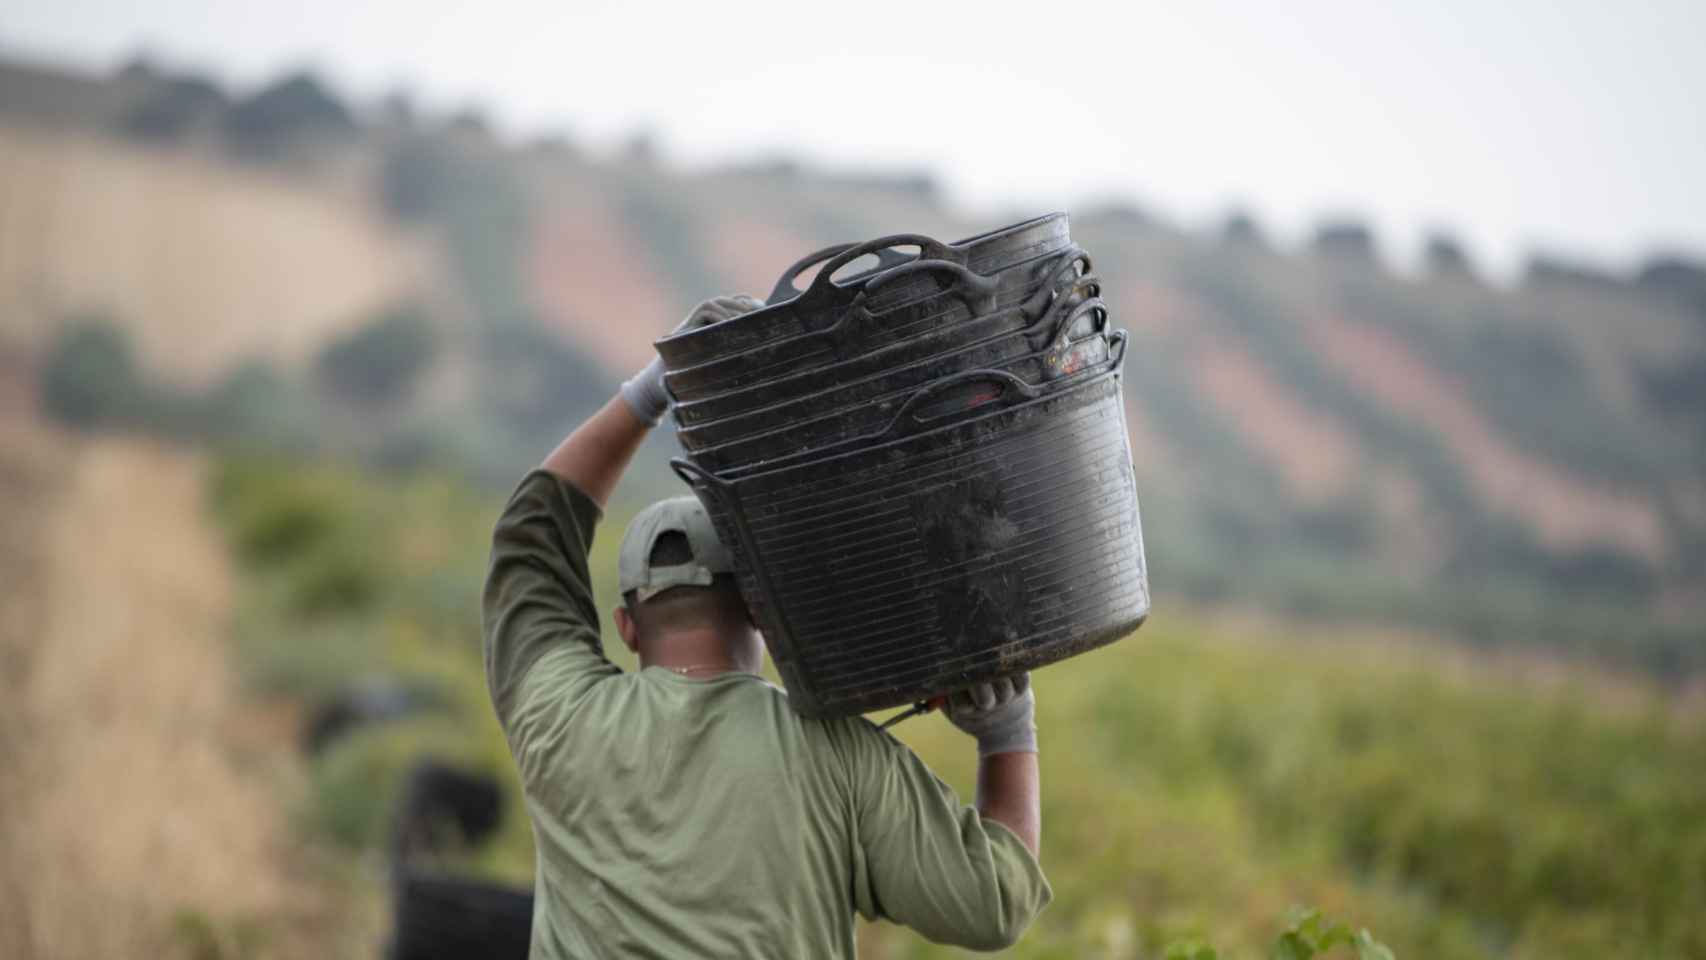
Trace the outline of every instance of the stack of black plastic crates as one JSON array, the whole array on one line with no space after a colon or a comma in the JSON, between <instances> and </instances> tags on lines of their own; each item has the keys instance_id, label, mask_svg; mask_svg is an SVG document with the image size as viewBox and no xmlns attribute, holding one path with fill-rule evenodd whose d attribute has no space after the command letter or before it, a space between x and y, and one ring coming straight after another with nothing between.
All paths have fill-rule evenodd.
<instances>
[{"instance_id":1,"label":"stack of black plastic crates","mask_svg":"<svg viewBox=\"0 0 1706 960\"><path fill-rule=\"evenodd\" d=\"M821 250L788 268L762 310L658 341L686 458L674 461L741 562L741 585L797 710L808 715L840 715L901 705L1068 657L1127 635L1148 615L1149 594L1119 379L1126 334L1109 329L1108 311L1087 254L1072 244L1065 214L1053 214L949 245L914 234ZM802 292L795 281L814 266L818 270Z\"/></svg>"}]
</instances>

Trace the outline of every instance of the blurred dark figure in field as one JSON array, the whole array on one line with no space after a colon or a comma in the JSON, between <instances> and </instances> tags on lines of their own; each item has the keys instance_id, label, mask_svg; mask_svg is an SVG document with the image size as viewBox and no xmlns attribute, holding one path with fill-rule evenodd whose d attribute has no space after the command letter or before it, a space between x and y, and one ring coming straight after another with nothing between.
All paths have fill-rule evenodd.
<instances>
[{"instance_id":1,"label":"blurred dark figure in field","mask_svg":"<svg viewBox=\"0 0 1706 960\"><path fill-rule=\"evenodd\" d=\"M394 933L386 951L390 960L462 960L473 956L492 960L521 960L527 956L534 897L527 891L463 877L439 868L437 860L487 839L499 827L503 797L497 783L487 776L465 771L434 760L422 760L410 771L392 823L391 856Z\"/></svg>"}]
</instances>

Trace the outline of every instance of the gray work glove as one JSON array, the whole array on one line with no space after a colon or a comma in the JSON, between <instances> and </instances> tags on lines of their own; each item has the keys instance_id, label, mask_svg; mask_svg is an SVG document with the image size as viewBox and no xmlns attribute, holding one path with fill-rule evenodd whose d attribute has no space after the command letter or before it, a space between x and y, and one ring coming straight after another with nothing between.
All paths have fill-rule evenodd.
<instances>
[{"instance_id":1,"label":"gray work glove","mask_svg":"<svg viewBox=\"0 0 1706 960\"><path fill-rule=\"evenodd\" d=\"M658 424L672 401L664 385L664 369L661 357L654 357L649 364L620 386L620 394L639 419L654 426ZM696 306L674 332L678 333L730 319L755 310L764 305L758 300L745 294L716 297L705 301Z\"/></svg>"},{"instance_id":2,"label":"gray work glove","mask_svg":"<svg viewBox=\"0 0 1706 960\"><path fill-rule=\"evenodd\" d=\"M1037 752L1036 728L1034 722L1034 696L1031 691L1028 672L975 686L950 695L944 707L948 719L957 727L976 739L980 757L1009 752Z\"/></svg>"}]
</instances>

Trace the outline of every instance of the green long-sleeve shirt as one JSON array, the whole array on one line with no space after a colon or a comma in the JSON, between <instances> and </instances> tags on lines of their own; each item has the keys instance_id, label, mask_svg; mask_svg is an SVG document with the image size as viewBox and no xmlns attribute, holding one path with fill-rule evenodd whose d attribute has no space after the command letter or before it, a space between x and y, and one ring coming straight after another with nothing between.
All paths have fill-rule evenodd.
<instances>
[{"instance_id":1,"label":"green long-sleeve shirt","mask_svg":"<svg viewBox=\"0 0 1706 960\"><path fill-rule=\"evenodd\" d=\"M758 677L740 673L695 680L658 668L626 673L604 658L586 560L600 509L572 485L538 470L522 481L496 527L484 602L484 655L492 699L520 771L538 849L533 957L851 957L855 954L853 913L907 924L932 940L991 950L1013 942L1052 896L1036 860L1012 832L964 805L909 749L862 718L807 720L789 710L784 693Z\"/></svg>"}]
</instances>

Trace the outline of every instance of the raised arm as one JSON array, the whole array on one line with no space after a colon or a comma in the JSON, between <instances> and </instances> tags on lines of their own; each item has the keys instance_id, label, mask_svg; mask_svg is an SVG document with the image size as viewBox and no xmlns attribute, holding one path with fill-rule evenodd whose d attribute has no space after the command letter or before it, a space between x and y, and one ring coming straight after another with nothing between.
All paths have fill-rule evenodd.
<instances>
[{"instance_id":1,"label":"raised arm","mask_svg":"<svg viewBox=\"0 0 1706 960\"><path fill-rule=\"evenodd\" d=\"M493 706L527 775L526 748L539 731L549 731L588 686L620 672L603 654L587 556L602 510L647 433L669 408L660 359L654 361L622 385L621 392L572 432L516 490L494 529L492 554L483 598L484 656ZM683 329L725 319L758 305L750 297L707 300L683 322Z\"/></svg>"},{"instance_id":2,"label":"raised arm","mask_svg":"<svg viewBox=\"0 0 1706 960\"><path fill-rule=\"evenodd\" d=\"M624 393L613 397L597 412L560 443L542 463L542 468L571 484L603 508L641 443L653 425L636 413Z\"/></svg>"},{"instance_id":3,"label":"raised arm","mask_svg":"<svg viewBox=\"0 0 1706 960\"><path fill-rule=\"evenodd\" d=\"M546 459L541 467L572 484L603 508L649 429L658 424L671 403L664 382L664 368L660 357L654 357L648 365L621 385L619 393L565 439ZM745 295L717 297L700 303L677 329L677 333L732 318L762 306L756 299Z\"/></svg>"}]
</instances>

